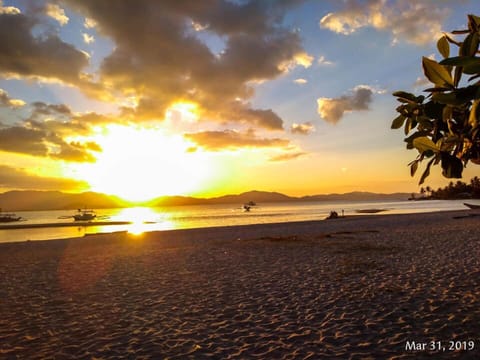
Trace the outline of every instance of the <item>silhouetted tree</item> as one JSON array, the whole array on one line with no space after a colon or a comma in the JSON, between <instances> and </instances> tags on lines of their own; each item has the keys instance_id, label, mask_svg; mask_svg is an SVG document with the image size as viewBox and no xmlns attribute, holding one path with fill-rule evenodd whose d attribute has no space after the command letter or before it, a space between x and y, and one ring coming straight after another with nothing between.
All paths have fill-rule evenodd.
<instances>
[{"instance_id":1,"label":"silhouetted tree","mask_svg":"<svg viewBox=\"0 0 480 360\"><path fill-rule=\"evenodd\" d=\"M416 149L419 154L410 164L412 177L417 170L420 163L424 160L428 161L419 183L422 184L429 175L431 166L441 163L442 173L446 178L461 178L464 166L469 162L480 164L480 127L479 123L480 107L480 59L478 55L480 32L480 17L473 15L468 15L468 29L453 31L454 35L465 35L464 41L458 41L445 34L437 42L437 49L443 57L443 61L438 62L423 56L422 63L425 76L434 86L423 91L428 92L428 96L421 95L417 96L403 91L398 91L393 94L401 104L396 109L399 114L392 122L392 129L404 128L406 137L407 149ZM458 46L458 56L450 56L450 45ZM463 75L470 77L465 81L459 86Z\"/></svg>"}]
</instances>

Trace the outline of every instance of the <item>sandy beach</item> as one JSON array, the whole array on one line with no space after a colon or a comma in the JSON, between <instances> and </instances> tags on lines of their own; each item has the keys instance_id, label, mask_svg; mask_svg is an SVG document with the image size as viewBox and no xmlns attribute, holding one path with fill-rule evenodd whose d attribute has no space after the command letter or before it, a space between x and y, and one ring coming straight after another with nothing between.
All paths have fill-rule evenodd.
<instances>
[{"instance_id":1,"label":"sandy beach","mask_svg":"<svg viewBox=\"0 0 480 360\"><path fill-rule=\"evenodd\" d=\"M418 214L361 216L325 221L256 225L156 232L136 236L123 233L89 236L73 239L0 244L0 358L13 359L79 358L112 359L251 359L364 359L443 358L480 359L480 217L469 211Z\"/></svg>"}]
</instances>

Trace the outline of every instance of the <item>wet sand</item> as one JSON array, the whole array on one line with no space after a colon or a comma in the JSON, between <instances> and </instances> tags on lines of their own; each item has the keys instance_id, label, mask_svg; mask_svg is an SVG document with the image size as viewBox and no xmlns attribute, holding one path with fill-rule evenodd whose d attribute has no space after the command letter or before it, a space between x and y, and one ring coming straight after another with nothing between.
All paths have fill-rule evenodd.
<instances>
[{"instance_id":1,"label":"wet sand","mask_svg":"<svg viewBox=\"0 0 480 360\"><path fill-rule=\"evenodd\" d=\"M17 359L72 358L190 359L312 359L335 358L367 359L440 358L478 359L480 355L480 218L470 211L422 214L362 216L324 221L257 225L158 232L135 236L124 233L89 236L73 239L0 244L0 358ZM450 345L470 349L472 342L475 349L450 351ZM426 350L414 350L422 345L426 342Z\"/></svg>"}]
</instances>

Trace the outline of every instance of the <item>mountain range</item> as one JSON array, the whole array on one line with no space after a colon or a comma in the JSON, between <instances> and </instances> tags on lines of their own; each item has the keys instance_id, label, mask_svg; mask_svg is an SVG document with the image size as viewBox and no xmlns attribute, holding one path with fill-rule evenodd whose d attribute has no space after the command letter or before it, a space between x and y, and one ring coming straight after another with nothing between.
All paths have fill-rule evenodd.
<instances>
[{"instance_id":1,"label":"mountain range","mask_svg":"<svg viewBox=\"0 0 480 360\"><path fill-rule=\"evenodd\" d=\"M184 196L164 196L142 203L129 202L115 196L92 192L76 193L65 193L57 191L11 191L0 194L0 208L4 211L37 210L62 210L84 208L112 208L136 206L148 206L152 207L159 206L200 205L227 204L243 204L251 201L259 204L273 202L326 201L385 201L406 200L412 195L408 193L399 193L385 194L366 192L352 192L341 194L329 194L294 197L277 192L251 191L235 195L228 195L211 198L199 198Z\"/></svg>"}]
</instances>

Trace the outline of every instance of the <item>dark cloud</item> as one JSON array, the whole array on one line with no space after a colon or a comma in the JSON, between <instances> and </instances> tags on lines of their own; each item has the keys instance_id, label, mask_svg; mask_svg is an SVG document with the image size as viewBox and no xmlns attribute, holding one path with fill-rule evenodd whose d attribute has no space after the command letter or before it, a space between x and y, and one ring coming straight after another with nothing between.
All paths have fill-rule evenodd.
<instances>
[{"instance_id":1,"label":"dark cloud","mask_svg":"<svg viewBox=\"0 0 480 360\"><path fill-rule=\"evenodd\" d=\"M250 130L242 133L232 130L225 130L223 131L208 131L195 133L185 134L185 138L194 142L199 146L212 151L217 151L225 149L248 148L280 147L285 147L289 145L289 141L285 139L275 138L261 138L257 137L254 131Z\"/></svg>"},{"instance_id":2,"label":"dark cloud","mask_svg":"<svg viewBox=\"0 0 480 360\"><path fill-rule=\"evenodd\" d=\"M8 152L22 153L37 156L46 156L48 152L48 149L44 142L45 136L44 132L19 126L14 126L0 129L0 150Z\"/></svg>"},{"instance_id":3,"label":"dark cloud","mask_svg":"<svg viewBox=\"0 0 480 360\"><path fill-rule=\"evenodd\" d=\"M13 189L26 190L52 190L67 191L84 190L88 188L88 184L84 182L71 179L57 178L43 177L30 174L22 169L18 169L0 164L0 187Z\"/></svg>"},{"instance_id":4,"label":"dark cloud","mask_svg":"<svg viewBox=\"0 0 480 360\"><path fill-rule=\"evenodd\" d=\"M33 121L26 123L27 126L16 126L0 128L0 150L7 152L19 153L42 157L50 157L60 159L67 161L82 162L92 162L96 160L91 151L98 151L102 149L96 144L92 142L88 142L84 144L79 142L67 142L60 136L56 133L51 131L44 123L39 123L42 127L32 127ZM51 123L57 124L55 121Z\"/></svg>"},{"instance_id":5,"label":"dark cloud","mask_svg":"<svg viewBox=\"0 0 480 360\"><path fill-rule=\"evenodd\" d=\"M369 105L372 101L372 97L373 93L372 89L367 86L361 86L354 88L351 94L345 95L338 98L321 98L317 99L319 115L326 121L330 123L335 124L339 122L346 112L362 110L369 110Z\"/></svg>"},{"instance_id":6,"label":"dark cloud","mask_svg":"<svg viewBox=\"0 0 480 360\"><path fill-rule=\"evenodd\" d=\"M88 57L84 52L80 51L70 44L64 42L55 34L51 33L36 37L32 34L37 22L36 18L19 13L0 13L0 72L7 76L11 74L18 76L57 79L72 84L81 84L81 72L88 64Z\"/></svg>"},{"instance_id":7,"label":"dark cloud","mask_svg":"<svg viewBox=\"0 0 480 360\"><path fill-rule=\"evenodd\" d=\"M246 108L240 117L233 107L236 99L246 100L253 95L252 82L273 79L286 71L293 64L310 65L311 59L302 48L299 35L279 26L287 7L295 5L296 1L249 1L238 3L224 0L188 1L153 1L147 0L129 1L87 0L83 1L66 0L62 2L81 12L87 17L96 21L96 30L114 40L115 50L103 60L100 71L101 80L124 94L135 95L139 100L138 106L130 110L131 116L138 120L163 119L165 110L179 99L198 103L199 118L223 122L249 122L253 125L270 129L282 128L283 120L271 110ZM222 53L215 53L196 35L196 28L221 37L226 42Z\"/></svg>"}]
</instances>

